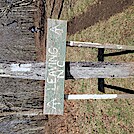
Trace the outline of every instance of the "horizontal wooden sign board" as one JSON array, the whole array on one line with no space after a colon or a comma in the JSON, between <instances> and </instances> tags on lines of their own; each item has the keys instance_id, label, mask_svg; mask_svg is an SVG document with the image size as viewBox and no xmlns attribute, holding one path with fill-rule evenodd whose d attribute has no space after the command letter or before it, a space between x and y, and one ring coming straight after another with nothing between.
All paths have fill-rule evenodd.
<instances>
[{"instance_id":1,"label":"horizontal wooden sign board","mask_svg":"<svg viewBox=\"0 0 134 134\"><path fill-rule=\"evenodd\" d=\"M49 114L62 115L64 110L64 89L65 71L65 62L66 44L67 25L67 21L60 20L48 19L47 32L47 43L46 62L46 74L45 86L44 105L44 114Z\"/></svg>"}]
</instances>

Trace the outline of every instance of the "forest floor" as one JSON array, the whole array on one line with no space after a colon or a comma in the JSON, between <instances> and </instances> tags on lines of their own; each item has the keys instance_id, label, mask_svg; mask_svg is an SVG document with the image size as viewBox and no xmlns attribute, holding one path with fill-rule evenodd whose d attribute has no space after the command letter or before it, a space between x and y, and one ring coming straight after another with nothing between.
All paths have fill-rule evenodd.
<instances>
[{"instance_id":1,"label":"forest floor","mask_svg":"<svg viewBox=\"0 0 134 134\"><path fill-rule=\"evenodd\" d=\"M39 14L35 14L35 25L43 26L46 32L46 17L48 18L68 20L68 24L67 41L72 41L70 40L79 41L105 43L128 45L134 45L134 39L133 41L134 33L134 5L133 0L68 0L47 0L44 6L40 5L40 10ZM115 99L113 100L89 100L65 101L64 108L64 115L60 116L48 115L48 123L45 128L48 134L107 134L130 134L134 133L134 100L130 99ZM100 93L98 90L97 79L81 79L77 80L65 80L65 94L82 94L86 93L91 94L95 94ZM67 47L66 56L66 61L97 61L98 49L77 48L73 48ZM112 85L122 87L122 88L134 90L134 78L118 79L113 78L111 79L105 79L105 84ZM37 60L45 61L45 53L41 50L45 49L46 33L45 31L43 35L35 35L37 51ZM127 55L109 56L105 57L105 61L114 62L134 62L134 54L132 53L125 54ZM124 93L121 91L105 88L105 93ZM108 53L118 52L117 50L105 50L106 55Z\"/></svg>"}]
</instances>

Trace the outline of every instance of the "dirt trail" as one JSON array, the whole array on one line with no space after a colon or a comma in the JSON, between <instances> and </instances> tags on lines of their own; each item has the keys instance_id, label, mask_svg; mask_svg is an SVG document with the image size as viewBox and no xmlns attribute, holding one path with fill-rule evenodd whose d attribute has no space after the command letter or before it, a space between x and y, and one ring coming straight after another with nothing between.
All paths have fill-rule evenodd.
<instances>
[{"instance_id":1,"label":"dirt trail","mask_svg":"<svg viewBox=\"0 0 134 134\"><path fill-rule=\"evenodd\" d=\"M81 31L91 26L100 21L109 19L112 16L116 14L121 12L126 9L133 4L133 0L99 0L97 4L93 5L88 8L87 12L82 14L78 16L76 16L71 20L68 22L68 34L70 35L74 34L79 31Z\"/></svg>"}]
</instances>

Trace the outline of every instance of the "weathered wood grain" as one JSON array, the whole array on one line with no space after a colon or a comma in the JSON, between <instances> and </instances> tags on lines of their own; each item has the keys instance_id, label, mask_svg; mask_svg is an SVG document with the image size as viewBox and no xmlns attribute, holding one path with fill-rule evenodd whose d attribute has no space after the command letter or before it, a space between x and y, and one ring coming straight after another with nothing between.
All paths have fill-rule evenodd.
<instances>
[{"instance_id":1,"label":"weathered wood grain","mask_svg":"<svg viewBox=\"0 0 134 134\"><path fill-rule=\"evenodd\" d=\"M27 80L15 79L11 79L1 78L0 81L0 117L10 115L27 116L41 115L39 114L43 113L43 100L44 96L43 94L43 90L40 86L38 82L39 81Z\"/></svg>"},{"instance_id":2,"label":"weathered wood grain","mask_svg":"<svg viewBox=\"0 0 134 134\"><path fill-rule=\"evenodd\" d=\"M44 97L43 90L40 86L39 82L37 81L30 80L14 79L0 78L0 132L5 134L10 133L12 134L17 133L26 133L28 134L40 132L45 133L45 128L44 124L48 121L45 120L47 120L46 116L43 116L43 99Z\"/></svg>"},{"instance_id":3,"label":"weathered wood grain","mask_svg":"<svg viewBox=\"0 0 134 134\"><path fill-rule=\"evenodd\" d=\"M8 8L12 2L17 4L18 0L10 0L8 1L0 1L0 11L1 9L0 16L0 59L3 60L11 60L16 59L20 61L21 60L34 60L36 55L35 53L34 40L34 36L28 28L34 25L33 18L34 11L31 11L32 8L34 10L35 8L33 4L26 6L21 6L17 5L17 7L14 7L10 9L6 17L6 10L3 15L2 12L3 10ZM21 2L25 4L26 3L30 1L21 1L19 0ZM17 9L19 8L20 10ZM18 48L21 47L20 49Z\"/></svg>"},{"instance_id":4,"label":"weathered wood grain","mask_svg":"<svg viewBox=\"0 0 134 134\"><path fill-rule=\"evenodd\" d=\"M40 86L40 82L35 80L16 79L10 78L0 78L0 133L3 134L35 134L37 133L42 134L46 133L46 127L45 123L47 123L46 116L42 115L43 111L43 100L44 96L42 87ZM8 16L3 16L0 20L0 60L15 61L35 61L36 59L36 50L34 40L34 34L29 31L29 27L34 26L33 15L36 9L36 8L33 4L24 7L24 5L20 7L15 7L9 12ZM6 5L6 1L1 0L0 3L0 9L3 9ZM8 2L19 2L16 0L8 0ZM23 1L23 3L27 2L30 0L18 0L21 1Z\"/></svg>"},{"instance_id":5,"label":"weathered wood grain","mask_svg":"<svg viewBox=\"0 0 134 134\"><path fill-rule=\"evenodd\" d=\"M75 79L82 78L120 78L133 77L134 75L134 63L115 63L99 62L94 63L92 62L83 63L85 62L80 62L78 63L70 63L70 73Z\"/></svg>"},{"instance_id":6,"label":"weathered wood grain","mask_svg":"<svg viewBox=\"0 0 134 134\"><path fill-rule=\"evenodd\" d=\"M67 25L67 21L60 20L48 19L47 32L47 42L46 61L46 73L45 78L46 76L45 87L44 106L44 114L51 114L62 115L64 110L64 88L65 70L65 62L66 44Z\"/></svg>"},{"instance_id":7,"label":"weathered wood grain","mask_svg":"<svg viewBox=\"0 0 134 134\"><path fill-rule=\"evenodd\" d=\"M29 117L25 116L16 117L14 114L14 116L12 115L8 115L10 116L5 116L1 118L0 119L0 133L3 134L36 134L34 133L44 134L45 132L45 128L44 126L47 121L46 120L45 116L41 115L43 116L33 116Z\"/></svg>"},{"instance_id":8,"label":"weathered wood grain","mask_svg":"<svg viewBox=\"0 0 134 134\"><path fill-rule=\"evenodd\" d=\"M120 78L133 77L134 75L134 63L117 63L99 62L66 62L65 65L66 70L65 68L66 79L71 79L90 78ZM28 79L41 80L45 80L45 71L46 67L45 63L41 62L37 63L38 62L23 62L19 63L9 62L0 62L0 77L6 77L17 78Z\"/></svg>"},{"instance_id":9,"label":"weathered wood grain","mask_svg":"<svg viewBox=\"0 0 134 134\"><path fill-rule=\"evenodd\" d=\"M73 41L69 41L68 43L67 41L67 46L76 47L81 47L96 48L102 48L111 49L126 50L134 50L134 46L121 45L115 44L107 44L109 43L103 44L97 43L87 42L83 42Z\"/></svg>"},{"instance_id":10,"label":"weathered wood grain","mask_svg":"<svg viewBox=\"0 0 134 134\"><path fill-rule=\"evenodd\" d=\"M32 62L34 63L30 62L14 63L10 62L12 63L0 63L0 76L3 77L17 78L28 79L41 80L45 80L45 64L42 62L38 63Z\"/></svg>"}]
</instances>

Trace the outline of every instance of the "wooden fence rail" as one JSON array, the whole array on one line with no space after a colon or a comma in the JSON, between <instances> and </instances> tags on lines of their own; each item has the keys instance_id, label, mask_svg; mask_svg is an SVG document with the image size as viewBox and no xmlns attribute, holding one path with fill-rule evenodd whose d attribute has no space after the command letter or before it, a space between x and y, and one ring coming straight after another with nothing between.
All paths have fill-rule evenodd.
<instances>
[{"instance_id":1,"label":"wooden fence rail","mask_svg":"<svg viewBox=\"0 0 134 134\"><path fill-rule=\"evenodd\" d=\"M134 50L134 46L121 45L115 44L107 44L109 43L102 44L98 43L86 42L70 41L68 43L67 41L67 46L76 47L81 47L96 48L102 48L111 49L126 50Z\"/></svg>"},{"instance_id":2,"label":"wooden fence rail","mask_svg":"<svg viewBox=\"0 0 134 134\"><path fill-rule=\"evenodd\" d=\"M66 79L71 79L88 78L120 78L133 77L134 75L134 63L118 63L100 62L66 62L65 66L66 70L65 69ZM0 62L0 77L8 77L15 78L30 79L41 80L45 80L45 70L46 66L45 63L41 62L37 63L38 62L33 62L17 63L9 62L11 63Z\"/></svg>"},{"instance_id":3,"label":"wooden fence rail","mask_svg":"<svg viewBox=\"0 0 134 134\"><path fill-rule=\"evenodd\" d=\"M73 100L82 99L80 100L85 99L117 99L117 98L121 99L122 97L122 99L133 98L134 100L134 95L132 94L76 94L78 95L74 94L70 94L72 95L65 95L65 99L69 100Z\"/></svg>"}]
</instances>

